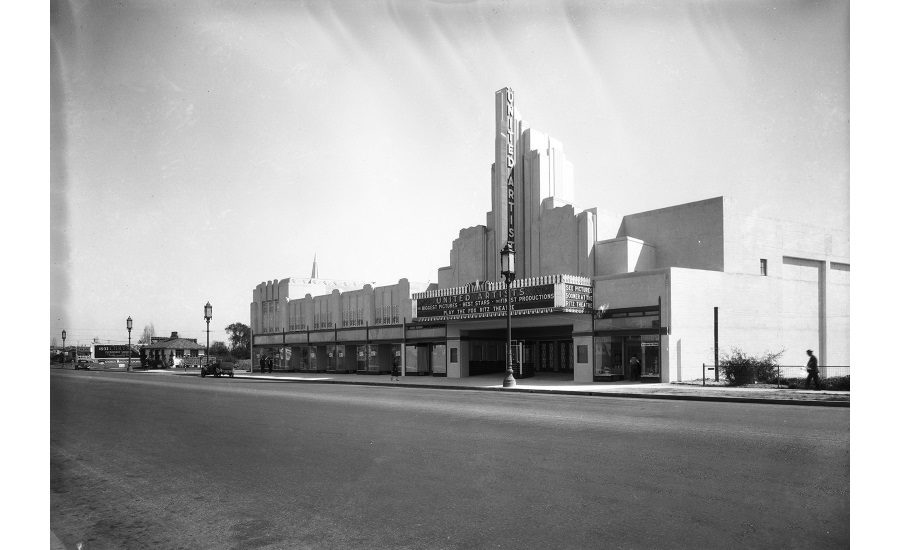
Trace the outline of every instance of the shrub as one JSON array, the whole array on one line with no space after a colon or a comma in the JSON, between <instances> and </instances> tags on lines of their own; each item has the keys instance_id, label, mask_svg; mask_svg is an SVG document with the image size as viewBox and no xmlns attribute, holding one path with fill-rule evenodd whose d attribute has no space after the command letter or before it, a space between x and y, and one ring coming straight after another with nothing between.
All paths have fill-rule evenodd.
<instances>
[{"instance_id":1,"label":"shrub","mask_svg":"<svg viewBox=\"0 0 900 550\"><path fill-rule=\"evenodd\" d=\"M820 386L823 390L846 391L850 391L850 376L839 376L835 377L824 378L820 379ZM806 377L802 378L790 378L782 379L781 384L786 386L790 389L805 389ZM811 383L811 388L813 387Z\"/></svg>"},{"instance_id":2,"label":"shrub","mask_svg":"<svg viewBox=\"0 0 900 550\"><path fill-rule=\"evenodd\" d=\"M827 390L846 391L850 391L850 375L845 376L831 377L821 380L821 388Z\"/></svg>"},{"instance_id":3,"label":"shrub","mask_svg":"<svg viewBox=\"0 0 900 550\"><path fill-rule=\"evenodd\" d=\"M732 348L730 354L724 354L720 360L720 367L724 373L724 377L729 385L742 385L756 382L773 383L777 380L776 368L779 360L783 353L783 349L777 353L769 352L756 356L747 354L738 348Z\"/></svg>"}]
</instances>

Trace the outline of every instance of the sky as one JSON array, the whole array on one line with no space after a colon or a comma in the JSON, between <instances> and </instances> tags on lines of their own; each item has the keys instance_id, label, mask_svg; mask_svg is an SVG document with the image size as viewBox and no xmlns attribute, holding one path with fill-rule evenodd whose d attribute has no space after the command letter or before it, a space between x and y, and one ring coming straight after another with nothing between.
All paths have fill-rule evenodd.
<instances>
[{"instance_id":1,"label":"sky","mask_svg":"<svg viewBox=\"0 0 900 550\"><path fill-rule=\"evenodd\" d=\"M517 107L528 124L560 140L574 168L576 206L598 209L598 238L613 238L623 215L719 196L730 197L751 213L849 229L849 7L847 1L709 1L507 2L57 1L50 2L50 339L67 329L67 343L126 342L125 317L134 318L133 342L151 322L157 334L205 339L204 303L214 305L209 340L225 340L228 323L249 323L252 288L265 280L308 277L315 255L321 277L391 283L403 278L434 283L460 229L484 223L490 204L490 169L493 158L494 92L508 85L516 91Z\"/></svg>"}]
</instances>

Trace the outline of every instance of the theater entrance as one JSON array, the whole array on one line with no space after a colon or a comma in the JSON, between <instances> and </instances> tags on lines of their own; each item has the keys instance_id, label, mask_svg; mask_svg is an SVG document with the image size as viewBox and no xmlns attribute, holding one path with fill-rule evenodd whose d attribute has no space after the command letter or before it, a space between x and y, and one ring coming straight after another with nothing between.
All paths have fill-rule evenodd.
<instances>
[{"instance_id":1,"label":"theater entrance","mask_svg":"<svg viewBox=\"0 0 900 550\"><path fill-rule=\"evenodd\" d=\"M574 371L573 352L573 344L572 340L555 340L553 341L540 341L536 343L538 352L535 364L535 372L567 372L571 373Z\"/></svg>"},{"instance_id":2,"label":"theater entrance","mask_svg":"<svg viewBox=\"0 0 900 550\"><path fill-rule=\"evenodd\" d=\"M514 351L514 374L517 379L531 377L541 373L558 373L574 377L574 356L571 324L558 326L526 327L513 327L512 332ZM490 329L481 331L461 332L464 340L468 340L468 370L470 376L504 372L506 368L506 352L507 346L505 330Z\"/></svg>"}]
</instances>

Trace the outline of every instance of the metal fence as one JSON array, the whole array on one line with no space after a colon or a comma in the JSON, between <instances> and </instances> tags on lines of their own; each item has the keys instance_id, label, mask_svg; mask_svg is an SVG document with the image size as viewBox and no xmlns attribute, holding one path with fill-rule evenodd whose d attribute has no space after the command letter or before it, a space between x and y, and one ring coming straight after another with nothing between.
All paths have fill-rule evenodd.
<instances>
[{"instance_id":1,"label":"metal fence","mask_svg":"<svg viewBox=\"0 0 900 550\"><path fill-rule=\"evenodd\" d=\"M785 379L790 378L806 378L808 374L805 366L778 366L777 369L779 378ZM850 376L850 366L819 366L819 376L821 379L835 377Z\"/></svg>"},{"instance_id":2,"label":"metal fence","mask_svg":"<svg viewBox=\"0 0 900 550\"><path fill-rule=\"evenodd\" d=\"M759 373L746 373L744 380L739 381L740 384L744 384L757 382L762 383L773 383L780 386L785 383L786 380L799 379L805 380L808 375L805 365L779 365L774 368L773 376L771 380L762 380L767 376L763 376ZM829 378L850 377L850 365L831 365L829 366L818 366L820 381ZM703 364L703 383L714 380L715 374L715 366L708 364ZM719 376L720 380L724 380L724 370L722 366L719 366Z\"/></svg>"}]
</instances>

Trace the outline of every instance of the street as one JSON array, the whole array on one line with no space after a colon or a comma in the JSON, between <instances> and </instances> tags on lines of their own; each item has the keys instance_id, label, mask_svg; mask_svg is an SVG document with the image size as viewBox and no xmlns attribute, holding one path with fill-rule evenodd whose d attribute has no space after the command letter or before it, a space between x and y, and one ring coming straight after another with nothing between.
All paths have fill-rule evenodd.
<instances>
[{"instance_id":1,"label":"street","mask_svg":"<svg viewBox=\"0 0 900 550\"><path fill-rule=\"evenodd\" d=\"M849 546L849 408L680 401L292 383L174 376L167 374L51 371L51 531L70 548L84 542L84 548L515 548L843 548Z\"/></svg>"}]
</instances>

